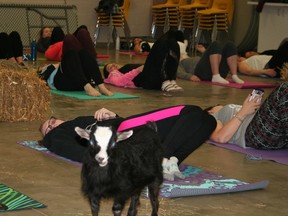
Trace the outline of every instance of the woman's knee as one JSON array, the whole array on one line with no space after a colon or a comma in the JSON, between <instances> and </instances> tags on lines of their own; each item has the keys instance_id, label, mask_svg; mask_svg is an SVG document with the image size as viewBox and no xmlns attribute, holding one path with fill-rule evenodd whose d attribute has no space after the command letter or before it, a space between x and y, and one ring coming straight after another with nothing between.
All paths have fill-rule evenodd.
<instances>
[{"instance_id":1,"label":"woman's knee","mask_svg":"<svg viewBox=\"0 0 288 216\"><path fill-rule=\"evenodd\" d=\"M222 52L223 54L221 55L228 57L233 55L237 55L237 48L235 44L233 42L229 41L226 43L225 44L223 48L223 52Z\"/></svg>"},{"instance_id":2,"label":"woman's knee","mask_svg":"<svg viewBox=\"0 0 288 216\"><path fill-rule=\"evenodd\" d=\"M213 41L207 49L207 50L211 56L212 53L213 54L221 54L222 48L223 47L219 41L214 41L214 43Z\"/></svg>"},{"instance_id":3,"label":"woman's knee","mask_svg":"<svg viewBox=\"0 0 288 216\"><path fill-rule=\"evenodd\" d=\"M12 31L9 35L10 38L14 39L21 40L21 38L20 34L16 31Z\"/></svg>"}]
</instances>

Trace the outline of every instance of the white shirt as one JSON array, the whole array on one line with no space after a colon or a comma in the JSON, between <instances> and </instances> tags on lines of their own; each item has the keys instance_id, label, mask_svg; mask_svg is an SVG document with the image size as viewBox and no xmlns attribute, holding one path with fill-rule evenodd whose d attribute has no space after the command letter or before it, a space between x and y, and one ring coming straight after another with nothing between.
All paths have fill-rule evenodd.
<instances>
[{"instance_id":1,"label":"white shirt","mask_svg":"<svg viewBox=\"0 0 288 216\"><path fill-rule=\"evenodd\" d=\"M261 70L259 69L264 69L266 64L269 62L272 57L271 55L255 55L250 57L243 61L246 62L252 69Z\"/></svg>"}]
</instances>

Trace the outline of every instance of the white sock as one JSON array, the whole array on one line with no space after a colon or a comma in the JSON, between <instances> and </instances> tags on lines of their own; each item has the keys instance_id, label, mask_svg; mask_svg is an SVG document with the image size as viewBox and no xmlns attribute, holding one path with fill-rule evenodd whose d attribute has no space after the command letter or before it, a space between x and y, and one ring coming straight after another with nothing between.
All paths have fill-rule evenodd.
<instances>
[{"instance_id":1,"label":"white sock","mask_svg":"<svg viewBox=\"0 0 288 216\"><path fill-rule=\"evenodd\" d=\"M221 78L220 74L215 74L217 75L213 75L212 78L212 82L216 82L224 84L228 84L230 82L228 81L222 77Z\"/></svg>"},{"instance_id":2,"label":"white sock","mask_svg":"<svg viewBox=\"0 0 288 216\"><path fill-rule=\"evenodd\" d=\"M232 79L235 83L242 84L245 82L237 76L239 75L234 74L236 75L232 75Z\"/></svg>"}]
</instances>

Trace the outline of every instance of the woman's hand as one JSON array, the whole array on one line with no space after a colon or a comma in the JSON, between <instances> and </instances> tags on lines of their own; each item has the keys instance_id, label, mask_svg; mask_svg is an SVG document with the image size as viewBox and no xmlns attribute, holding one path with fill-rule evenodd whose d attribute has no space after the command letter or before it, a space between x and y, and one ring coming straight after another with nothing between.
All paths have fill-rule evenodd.
<instances>
[{"instance_id":1,"label":"woman's hand","mask_svg":"<svg viewBox=\"0 0 288 216\"><path fill-rule=\"evenodd\" d=\"M199 77L195 75L192 75L191 77L191 81L196 82L197 82L201 81Z\"/></svg>"},{"instance_id":2,"label":"woman's hand","mask_svg":"<svg viewBox=\"0 0 288 216\"><path fill-rule=\"evenodd\" d=\"M105 108L100 108L102 109L97 110L94 115L94 118L98 121L106 120L108 119L112 119L116 117L116 114L111 111L109 111L109 110Z\"/></svg>"},{"instance_id":3,"label":"woman's hand","mask_svg":"<svg viewBox=\"0 0 288 216\"><path fill-rule=\"evenodd\" d=\"M251 101L250 99L251 95L250 93L243 103L241 110L238 113L239 116L243 119L247 116L254 113L254 112L260 108L261 104L261 102L262 96L258 95L256 95Z\"/></svg>"}]
</instances>

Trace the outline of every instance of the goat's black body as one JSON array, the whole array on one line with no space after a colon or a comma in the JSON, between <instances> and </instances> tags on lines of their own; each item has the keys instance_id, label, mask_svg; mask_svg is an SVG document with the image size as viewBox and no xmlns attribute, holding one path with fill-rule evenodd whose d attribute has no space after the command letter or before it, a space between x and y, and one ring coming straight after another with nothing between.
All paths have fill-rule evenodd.
<instances>
[{"instance_id":1,"label":"goat's black body","mask_svg":"<svg viewBox=\"0 0 288 216\"><path fill-rule=\"evenodd\" d=\"M114 204L112 209L115 215L120 215L127 199L132 198L129 210L128 215L136 215L136 208L139 201L139 197L141 192L145 186L148 186L150 199L152 206L152 215L157 215L159 203L158 202L158 195L160 186L163 180L162 171L162 165L163 153L158 135L154 130L146 126L144 126L134 130L133 134L129 139L119 142L112 148L108 150L109 157L109 161L108 165L104 167L100 167L95 159L95 156L99 150L92 145L89 148L88 154L82 166L82 190L85 196L87 196L90 202L93 216L98 215L100 198L114 198Z\"/></svg>"}]
</instances>

